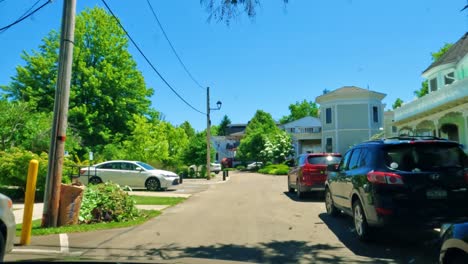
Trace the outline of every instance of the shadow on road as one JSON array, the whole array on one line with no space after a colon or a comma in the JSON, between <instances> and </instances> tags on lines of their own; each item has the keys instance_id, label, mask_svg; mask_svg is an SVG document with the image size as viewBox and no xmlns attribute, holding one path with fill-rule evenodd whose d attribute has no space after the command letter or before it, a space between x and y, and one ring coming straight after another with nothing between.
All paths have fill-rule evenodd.
<instances>
[{"instance_id":1,"label":"shadow on road","mask_svg":"<svg viewBox=\"0 0 468 264\"><path fill-rule=\"evenodd\" d=\"M318 215L328 227L347 248L357 255L373 258L386 259L391 259L399 263L412 263L410 264L422 263L426 264L437 263L439 248L438 240L439 234L434 231L426 231L426 232L410 230L379 230L373 240L365 243L360 241L355 234L352 219L353 218L343 215L336 217L332 217L324 213Z\"/></svg>"},{"instance_id":2,"label":"shadow on road","mask_svg":"<svg viewBox=\"0 0 468 264\"><path fill-rule=\"evenodd\" d=\"M312 244L306 241L293 241L275 241L253 245L218 244L210 246L205 246L181 248L174 245L169 245L166 247L149 249L146 253L146 257L155 257L164 259L189 258L213 259L224 260L263 263L297 263L301 262L306 263L349 263L350 259L347 257L335 255L335 251L342 247L325 244ZM386 261L372 260L352 260L353 263L387 263Z\"/></svg>"},{"instance_id":3,"label":"shadow on road","mask_svg":"<svg viewBox=\"0 0 468 264\"><path fill-rule=\"evenodd\" d=\"M292 200L298 202L302 202L323 203L324 201L324 193L322 192L314 192L304 193L304 198L299 199L295 193L291 193L286 191L283 193Z\"/></svg>"}]
</instances>

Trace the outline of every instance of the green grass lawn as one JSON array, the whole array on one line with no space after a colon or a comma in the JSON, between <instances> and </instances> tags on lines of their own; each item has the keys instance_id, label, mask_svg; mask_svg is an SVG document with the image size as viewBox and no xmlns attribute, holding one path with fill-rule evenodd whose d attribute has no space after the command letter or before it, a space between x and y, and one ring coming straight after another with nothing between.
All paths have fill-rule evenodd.
<instances>
[{"instance_id":1,"label":"green grass lawn","mask_svg":"<svg viewBox=\"0 0 468 264\"><path fill-rule=\"evenodd\" d=\"M140 216L135 219L131 221L123 222L110 222L90 224L85 224L65 226L52 228L41 228L41 220L33 220L32 235L44 235L65 233L82 232L100 230L104 229L119 228L127 227L136 225L141 224L161 214L161 212L156 210L140 210ZM19 236L21 235L21 231L22 225L17 223L16 228L16 235Z\"/></svg>"},{"instance_id":2,"label":"green grass lawn","mask_svg":"<svg viewBox=\"0 0 468 264\"><path fill-rule=\"evenodd\" d=\"M186 200L186 198L178 197L162 197L142 196L132 196L134 199L137 205L168 205L172 206L177 204Z\"/></svg>"},{"instance_id":3,"label":"green grass lawn","mask_svg":"<svg viewBox=\"0 0 468 264\"><path fill-rule=\"evenodd\" d=\"M32 235L44 235L64 233L82 232L100 230L104 229L119 228L127 227L136 225L141 224L152 218L153 218L161 214L161 212L156 210L140 210L141 213L139 217L131 221L123 222L111 222L88 224L84 224L65 226L53 228L41 228L41 220L33 220ZM186 200L186 198L176 197L162 197L140 196L132 196L135 200L137 205L167 205L172 206L177 204ZM17 223L16 230L16 235L19 236L21 235L21 231L22 225Z\"/></svg>"}]
</instances>

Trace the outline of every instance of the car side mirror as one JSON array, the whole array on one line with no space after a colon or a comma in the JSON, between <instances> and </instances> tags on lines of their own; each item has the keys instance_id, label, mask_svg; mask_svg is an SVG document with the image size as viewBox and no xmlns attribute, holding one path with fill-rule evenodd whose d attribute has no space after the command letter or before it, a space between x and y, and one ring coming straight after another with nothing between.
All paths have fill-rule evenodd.
<instances>
[{"instance_id":1,"label":"car side mirror","mask_svg":"<svg viewBox=\"0 0 468 264\"><path fill-rule=\"evenodd\" d=\"M140 167L136 167L136 171L139 171L140 172L144 170Z\"/></svg>"},{"instance_id":2,"label":"car side mirror","mask_svg":"<svg viewBox=\"0 0 468 264\"><path fill-rule=\"evenodd\" d=\"M338 165L340 164L329 164L327 167L327 171L335 172L338 171Z\"/></svg>"}]
</instances>

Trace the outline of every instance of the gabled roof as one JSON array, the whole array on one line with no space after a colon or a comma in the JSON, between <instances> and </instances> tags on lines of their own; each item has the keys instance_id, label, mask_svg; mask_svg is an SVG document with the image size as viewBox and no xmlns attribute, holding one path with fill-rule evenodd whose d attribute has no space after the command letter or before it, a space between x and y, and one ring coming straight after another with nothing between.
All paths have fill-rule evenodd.
<instances>
[{"instance_id":1,"label":"gabled roof","mask_svg":"<svg viewBox=\"0 0 468 264\"><path fill-rule=\"evenodd\" d=\"M440 65L451 63L456 63L460 61L468 52L468 32L467 32L451 47L447 50L445 54L441 56L438 60L431 64L427 69L423 71L423 74L430 70L431 69L436 67Z\"/></svg>"},{"instance_id":2,"label":"gabled roof","mask_svg":"<svg viewBox=\"0 0 468 264\"><path fill-rule=\"evenodd\" d=\"M319 118L314 117L310 116L307 116L281 125L283 127L293 127L297 126L316 127L321 127L321 122Z\"/></svg>"},{"instance_id":3,"label":"gabled roof","mask_svg":"<svg viewBox=\"0 0 468 264\"><path fill-rule=\"evenodd\" d=\"M381 100L387 95L382 93L381 93L362 88L354 86L345 86L338 89L329 92L320 96L316 97L316 102L320 104L322 102L325 100L339 97L346 98L357 97L355 96L361 95L367 97L372 96L380 100Z\"/></svg>"}]
</instances>

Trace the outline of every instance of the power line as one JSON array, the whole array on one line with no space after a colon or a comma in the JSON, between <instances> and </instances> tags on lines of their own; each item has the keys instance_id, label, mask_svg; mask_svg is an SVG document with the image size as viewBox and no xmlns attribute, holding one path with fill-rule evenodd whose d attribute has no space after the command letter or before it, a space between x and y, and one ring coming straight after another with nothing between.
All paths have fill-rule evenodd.
<instances>
[{"instance_id":1,"label":"power line","mask_svg":"<svg viewBox=\"0 0 468 264\"><path fill-rule=\"evenodd\" d=\"M1 28L0 27L0 32L3 32L7 29L19 23L27 18L31 16L37 12L48 4L52 2L52 0L49 0L37 8L32 11L28 14L25 14L34 7L39 1L36 2L28 11L15 21L8 25Z\"/></svg>"},{"instance_id":2,"label":"power line","mask_svg":"<svg viewBox=\"0 0 468 264\"><path fill-rule=\"evenodd\" d=\"M157 23L163 34L165 38L169 44L173 52L184 69L193 82L198 85L201 89L205 90L205 89L193 76L187 68L176 51L174 47L168 37L156 13L149 0L147 0L147 2L152 12L155 19L156 19Z\"/></svg>"},{"instance_id":3,"label":"power line","mask_svg":"<svg viewBox=\"0 0 468 264\"><path fill-rule=\"evenodd\" d=\"M130 35L125 29L116 16L112 11L108 5L105 0L102 0L103 4L105 5L107 9L117 22L121 28L125 33L129 39L137 49L146 61L156 73L165 84L169 87L172 92L188 106L194 110L195 111L201 114L205 115L207 114L197 109L185 100L165 79L159 72L156 68L146 56L137 44Z\"/></svg>"}]
</instances>

